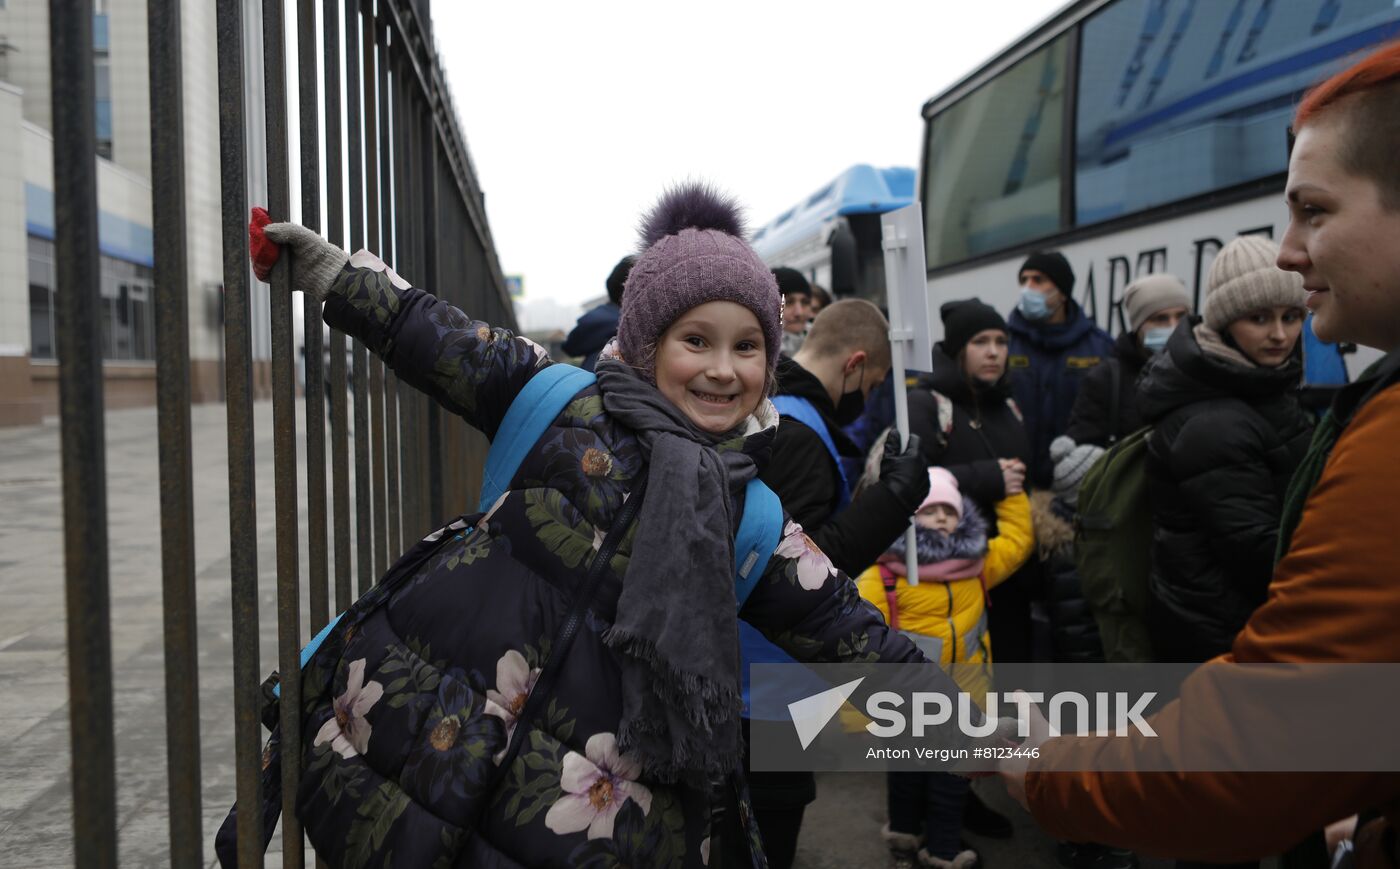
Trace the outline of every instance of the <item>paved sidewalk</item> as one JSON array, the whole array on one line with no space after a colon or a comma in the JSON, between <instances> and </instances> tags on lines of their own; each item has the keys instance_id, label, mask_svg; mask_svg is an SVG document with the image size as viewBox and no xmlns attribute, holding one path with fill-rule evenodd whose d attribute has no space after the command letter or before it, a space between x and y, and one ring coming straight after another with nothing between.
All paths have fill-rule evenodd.
<instances>
[{"instance_id":1,"label":"paved sidewalk","mask_svg":"<svg viewBox=\"0 0 1400 869\"><path fill-rule=\"evenodd\" d=\"M72 866L71 780L63 571L61 475L58 424L52 419L44 426L0 430L0 643L0 684L5 687L6 702L0 705L0 852L4 865L36 867ZM108 412L106 420L112 628L118 791L119 859L126 866L168 865L168 830L156 417L153 408ZM231 685L232 681L226 422L223 404L196 405L192 411L200 679L200 700L205 858L214 866L213 835L234 797ZM255 408L262 651L262 671L275 667L275 543L270 402ZM269 854L269 865L280 865L280 854ZM304 470L298 491L305 493Z\"/></svg>"}]
</instances>

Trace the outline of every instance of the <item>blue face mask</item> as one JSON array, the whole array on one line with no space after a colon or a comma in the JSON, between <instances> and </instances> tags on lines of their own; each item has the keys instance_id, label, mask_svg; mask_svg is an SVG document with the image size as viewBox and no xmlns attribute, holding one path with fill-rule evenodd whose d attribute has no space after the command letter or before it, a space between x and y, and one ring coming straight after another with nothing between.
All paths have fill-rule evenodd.
<instances>
[{"instance_id":1,"label":"blue face mask","mask_svg":"<svg viewBox=\"0 0 1400 869\"><path fill-rule=\"evenodd\" d=\"M1052 313L1044 294L1029 288L1022 288L1018 308L1023 317L1033 322L1047 319Z\"/></svg>"},{"instance_id":2,"label":"blue face mask","mask_svg":"<svg viewBox=\"0 0 1400 869\"><path fill-rule=\"evenodd\" d=\"M1155 354L1164 349L1174 329L1166 327L1148 329L1143 336L1143 346L1150 354Z\"/></svg>"}]
</instances>

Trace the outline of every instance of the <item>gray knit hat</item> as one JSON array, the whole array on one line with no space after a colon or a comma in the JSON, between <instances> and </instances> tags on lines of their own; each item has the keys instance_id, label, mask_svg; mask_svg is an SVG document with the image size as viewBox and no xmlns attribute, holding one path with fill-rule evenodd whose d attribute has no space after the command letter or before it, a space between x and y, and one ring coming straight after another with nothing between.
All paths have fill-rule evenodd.
<instances>
[{"instance_id":1,"label":"gray knit hat","mask_svg":"<svg viewBox=\"0 0 1400 869\"><path fill-rule=\"evenodd\" d=\"M1061 435L1051 442L1050 455L1053 465L1052 492L1071 506L1077 503L1078 491L1085 476L1105 451L1104 448L1090 444L1077 445L1071 438Z\"/></svg>"},{"instance_id":2,"label":"gray knit hat","mask_svg":"<svg viewBox=\"0 0 1400 869\"><path fill-rule=\"evenodd\" d=\"M1164 310L1181 307L1191 310L1192 302L1184 284L1174 275L1161 273L1142 276L1128 285L1123 298L1124 309L1129 321L1130 332L1135 332L1151 317Z\"/></svg>"},{"instance_id":3,"label":"gray knit hat","mask_svg":"<svg viewBox=\"0 0 1400 869\"><path fill-rule=\"evenodd\" d=\"M737 202L701 183L689 183L667 190L641 221L641 253L626 282L618 328L618 339L621 356L650 379L654 379L654 344L675 320L693 307L713 301L730 301L747 307L757 318L764 335L769 370L776 365L782 340L782 301L774 275L747 243Z\"/></svg>"},{"instance_id":4,"label":"gray knit hat","mask_svg":"<svg viewBox=\"0 0 1400 869\"><path fill-rule=\"evenodd\" d=\"M1279 247L1269 239L1256 235L1235 238L1219 252L1210 270L1208 290L1203 312L1206 326L1221 333L1231 322L1259 309L1280 306L1304 307L1306 297L1301 275L1279 269L1276 264Z\"/></svg>"}]
</instances>

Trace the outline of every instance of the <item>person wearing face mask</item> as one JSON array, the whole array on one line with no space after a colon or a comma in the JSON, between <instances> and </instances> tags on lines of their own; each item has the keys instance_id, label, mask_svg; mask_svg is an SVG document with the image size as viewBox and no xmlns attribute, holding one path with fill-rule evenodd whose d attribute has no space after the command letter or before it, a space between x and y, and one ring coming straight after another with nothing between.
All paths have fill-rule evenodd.
<instances>
[{"instance_id":1,"label":"person wearing face mask","mask_svg":"<svg viewBox=\"0 0 1400 869\"><path fill-rule=\"evenodd\" d=\"M857 509L850 509L856 477L849 470L861 466L864 456L841 429L858 419L872 390L886 378L891 362L887 319L868 301L851 299L832 304L815 319L806 340L796 356L779 358L774 405L781 415L771 460L761 477L833 563L854 574L869 566L907 525L926 492L927 482L918 440L911 438L909 446L900 450L897 436L888 447L880 485L862 489Z\"/></svg>"},{"instance_id":2,"label":"person wearing face mask","mask_svg":"<svg viewBox=\"0 0 1400 869\"><path fill-rule=\"evenodd\" d=\"M1191 298L1181 280L1170 274L1152 274L1137 278L1127 288L1122 302L1130 330L1120 334L1115 345L1114 354L1086 373L1073 407L1065 435L1076 444L1107 447L1142 427L1143 422L1137 399L1137 380L1149 359L1164 348L1177 323L1191 312Z\"/></svg>"},{"instance_id":3,"label":"person wearing face mask","mask_svg":"<svg viewBox=\"0 0 1400 869\"><path fill-rule=\"evenodd\" d=\"M1027 485L1041 490L1052 487L1053 465L1049 457L1050 443L1066 431L1081 384L1090 371L1113 354L1113 339L1089 319L1072 297L1075 275L1062 253L1036 251L1027 258L1018 273L1020 292L1018 305L1008 319L1010 336L1009 361L1011 389L1023 413L1030 444Z\"/></svg>"},{"instance_id":4,"label":"person wearing face mask","mask_svg":"<svg viewBox=\"0 0 1400 869\"><path fill-rule=\"evenodd\" d=\"M1149 585L1148 628L1156 655L1164 662L1201 662L1228 650L1236 634L1264 600L1272 570L1284 492L1310 441L1313 423L1295 397L1303 371L1298 346L1305 315L1302 279L1276 268L1277 245L1261 236L1244 236L1223 247L1211 268L1203 318L1185 319L1172 334L1165 350L1151 360L1140 381L1140 406L1146 422L1154 427L1148 441L1147 473L1154 525Z\"/></svg>"},{"instance_id":5,"label":"person wearing face mask","mask_svg":"<svg viewBox=\"0 0 1400 869\"><path fill-rule=\"evenodd\" d=\"M891 364L887 319L868 301L851 299L834 303L819 313L796 356L779 358L773 404L780 414L770 462L759 477L779 496L788 511L833 563L854 576L874 562L906 528L928 491L929 481L917 439L911 436L908 448L900 450L897 433L887 441L879 481L862 488L852 501L852 487L856 481L847 466L861 467L864 456L841 429L860 416L871 390L885 378ZM782 869L792 864L805 806L817 797L813 773L750 771L748 785L770 867ZM792 660L757 631L741 623L740 634L745 674L753 663L784 663ZM790 701L806 696L797 685Z\"/></svg>"}]
</instances>

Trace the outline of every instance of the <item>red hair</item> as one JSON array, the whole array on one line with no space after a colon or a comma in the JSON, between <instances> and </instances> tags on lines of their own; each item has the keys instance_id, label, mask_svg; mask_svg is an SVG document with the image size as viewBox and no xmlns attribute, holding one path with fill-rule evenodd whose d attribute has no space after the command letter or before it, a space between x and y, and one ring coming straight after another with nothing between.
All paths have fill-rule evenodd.
<instances>
[{"instance_id":1,"label":"red hair","mask_svg":"<svg viewBox=\"0 0 1400 869\"><path fill-rule=\"evenodd\" d=\"M1300 130L1320 113L1344 98L1400 81L1400 38L1387 44L1355 64L1337 73L1309 91L1296 110L1293 125L1295 132Z\"/></svg>"},{"instance_id":2,"label":"red hair","mask_svg":"<svg viewBox=\"0 0 1400 869\"><path fill-rule=\"evenodd\" d=\"M1394 40L1320 84L1307 93L1295 113L1293 131L1297 133L1320 116L1337 113L1344 117L1338 156L1343 167L1352 175L1369 180L1377 185L1384 205L1389 210L1400 211L1400 166L1395 158L1400 151L1400 40Z\"/></svg>"}]
</instances>

